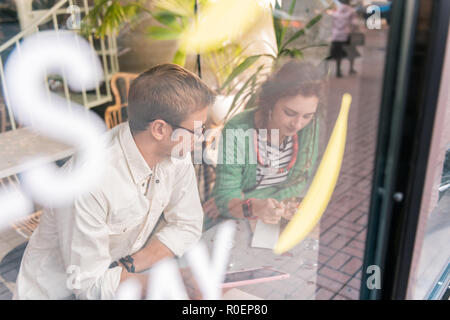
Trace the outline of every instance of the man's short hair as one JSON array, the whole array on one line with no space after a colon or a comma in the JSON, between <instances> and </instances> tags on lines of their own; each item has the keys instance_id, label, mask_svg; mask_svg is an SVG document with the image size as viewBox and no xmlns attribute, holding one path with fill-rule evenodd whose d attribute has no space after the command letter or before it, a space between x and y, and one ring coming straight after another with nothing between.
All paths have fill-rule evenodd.
<instances>
[{"instance_id":1,"label":"man's short hair","mask_svg":"<svg viewBox=\"0 0 450 320\"><path fill-rule=\"evenodd\" d=\"M195 74L175 64L160 64L149 69L138 76L132 83L129 90L128 103L128 118L131 131L135 133L146 130L149 124L153 120L160 119L165 120L175 125L179 125L184 120L193 112L200 110L213 104L215 100L215 93Z\"/></svg>"}]
</instances>

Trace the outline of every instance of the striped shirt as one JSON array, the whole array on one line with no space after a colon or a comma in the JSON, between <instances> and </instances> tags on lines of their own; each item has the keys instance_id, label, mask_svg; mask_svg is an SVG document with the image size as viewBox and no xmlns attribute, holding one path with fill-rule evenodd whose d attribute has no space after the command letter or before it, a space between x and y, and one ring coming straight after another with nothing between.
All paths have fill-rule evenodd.
<instances>
[{"instance_id":1,"label":"striped shirt","mask_svg":"<svg viewBox=\"0 0 450 320\"><path fill-rule=\"evenodd\" d=\"M288 175L288 171L278 172L279 168L286 168L291 160L293 153L293 147L294 145L292 137L288 137L285 142L281 145L279 149L275 146L270 145L265 139L262 139L258 134L258 150L259 158L263 165L258 162L257 166L256 177L259 183L256 189L260 189L280 184L286 180Z\"/></svg>"}]
</instances>

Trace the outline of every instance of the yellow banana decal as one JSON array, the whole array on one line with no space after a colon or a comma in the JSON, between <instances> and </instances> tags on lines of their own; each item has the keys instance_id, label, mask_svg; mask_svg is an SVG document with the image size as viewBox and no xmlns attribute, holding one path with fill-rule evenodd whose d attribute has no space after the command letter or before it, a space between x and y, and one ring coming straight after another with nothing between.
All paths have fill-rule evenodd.
<instances>
[{"instance_id":1,"label":"yellow banana decal","mask_svg":"<svg viewBox=\"0 0 450 320\"><path fill-rule=\"evenodd\" d=\"M306 195L299 206L295 215L283 231L274 250L275 254L281 254L292 248L303 240L311 231L320 219L323 213L327 207L335 187L340 171L345 147L347 130L348 116L352 98L350 94L347 93L343 95L340 112L323 157Z\"/></svg>"}]
</instances>

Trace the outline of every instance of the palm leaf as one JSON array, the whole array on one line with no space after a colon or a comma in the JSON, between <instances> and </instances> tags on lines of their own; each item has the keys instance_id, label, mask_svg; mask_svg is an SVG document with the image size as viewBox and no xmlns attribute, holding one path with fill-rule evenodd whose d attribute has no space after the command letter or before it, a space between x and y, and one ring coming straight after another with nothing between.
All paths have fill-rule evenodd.
<instances>
[{"instance_id":1,"label":"palm leaf","mask_svg":"<svg viewBox=\"0 0 450 320\"><path fill-rule=\"evenodd\" d=\"M180 31L162 27L156 26L150 26L147 30L147 34L151 37L156 40L173 40L178 39L180 35Z\"/></svg>"},{"instance_id":2,"label":"palm leaf","mask_svg":"<svg viewBox=\"0 0 450 320\"><path fill-rule=\"evenodd\" d=\"M240 106L240 105L236 104L241 96L253 81L258 76L260 72L264 67L264 65L260 65L262 66L259 66L255 73L248 79L246 81L242 87L239 90L234 97L230 108L227 113L225 117L226 120L229 116L236 108ZM254 91L253 94L255 93Z\"/></svg>"},{"instance_id":3,"label":"palm leaf","mask_svg":"<svg viewBox=\"0 0 450 320\"><path fill-rule=\"evenodd\" d=\"M152 17L160 23L164 25L173 29L177 30L177 29L181 31L181 27L178 23L178 16L168 11L160 11L155 13L154 14L153 12Z\"/></svg>"},{"instance_id":4,"label":"palm leaf","mask_svg":"<svg viewBox=\"0 0 450 320\"><path fill-rule=\"evenodd\" d=\"M175 54L172 62L175 64L182 66L184 66L186 61L186 53L180 50L177 50L177 52Z\"/></svg>"},{"instance_id":5,"label":"palm leaf","mask_svg":"<svg viewBox=\"0 0 450 320\"><path fill-rule=\"evenodd\" d=\"M277 47L279 48L282 44L283 36L282 38L283 28L281 23L281 19L280 19L277 17L273 16L273 25L276 38ZM276 9L278 9L279 8L278 1L276 4Z\"/></svg>"},{"instance_id":6,"label":"palm leaf","mask_svg":"<svg viewBox=\"0 0 450 320\"><path fill-rule=\"evenodd\" d=\"M267 54L262 54L258 55L255 55L247 57L246 59L235 68L225 81L219 90L221 91L227 86L238 76L246 70L252 65L262 56L268 56L272 58L275 58L271 55Z\"/></svg>"},{"instance_id":7,"label":"palm leaf","mask_svg":"<svg viewBox=\"0 0 450 320\"><path fill-rule=\"evenodd\" d=\"M286 41L280 49L280 53L283 49L285 49L288 44L294 41L300 37L301 36L305 34L306 30L311 28L320 21L322 17L322 13L317 15L312 19L311 19L305 27L295 33L294 34L293 36Z\"/></svg>"},{"instance_id":8,"label":"palm leaf","mask_svg":"<svg viewBox=\"0 0 450 320\"><path fill-rule=\"evenodd\" d=\"M303 57L303 53L302 53L301 49L297 49L296 48L292 49L283 49L279 54L279 56L287 55L293 58L301 58Z\"/></svg>"},{"instance_id":9,"label":"palm leaf","mask_svg":"<svg viewBox=\"0 0 450 320\"><path fill-rule=\"evenodd\" d=\"M287 24L286 26L283 26L281 30L281 34L280 45L284 39L286 32L288 28ZM291 3L291 5L288 13L289 13L290 17L292 15L295 8L296 2L296 0L293 0Z\"/></svg>"}]
</instances>

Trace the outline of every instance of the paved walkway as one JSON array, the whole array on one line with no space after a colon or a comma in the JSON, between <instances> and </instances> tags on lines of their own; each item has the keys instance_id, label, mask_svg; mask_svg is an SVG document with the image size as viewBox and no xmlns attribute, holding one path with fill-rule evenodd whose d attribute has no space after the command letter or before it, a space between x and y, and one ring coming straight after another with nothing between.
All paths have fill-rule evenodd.
<instances>
[{"instance_id":1,"label":"paved walkway","mask_svg":"<svg viewBox=\"0 0 450 320\"><path fill-rule=\"evenodd\" d=\"M349 118L349 127L347 141L342 170L330 204L321 220L320 226L319 267L317 278L316 299L359 299L359 291L366 234L367 222L372 179L382 82L387 34L386 30L373 30L366 33L366 45L361 51L362 56L355 64L358 71L358 75L345 77L331 82L329 101L340 101L339 97L345 92L350 92L353 97ZM329 104L328 128L332 128L337 115L340 103ZM346 63L343 68L346 75Z\"/></svg>"}]
</instances>

